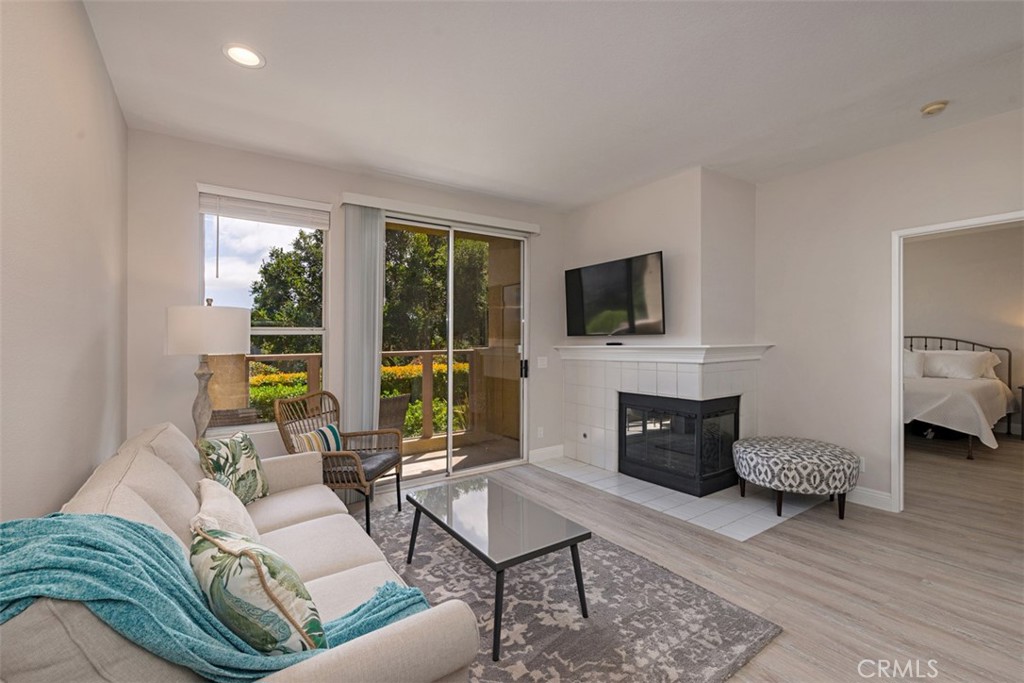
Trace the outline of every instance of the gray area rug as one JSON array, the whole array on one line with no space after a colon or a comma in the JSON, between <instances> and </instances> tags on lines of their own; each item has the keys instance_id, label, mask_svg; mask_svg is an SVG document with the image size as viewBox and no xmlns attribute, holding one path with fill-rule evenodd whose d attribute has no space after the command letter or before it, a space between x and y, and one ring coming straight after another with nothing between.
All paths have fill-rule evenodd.
<instances>
[{"instance_id":1,"label":"gray area rug","mask_svg":"<svg viewBox=\"0 0 1024 683\"><path fill-rule=\"evenodd\" d=\"M374 513L374 537L392 565L408 584L421 588L432 605L455 597L467 602L477 616L481 634L479 654L470 671L470 680L532 682L603 681L725 681L782 631L780 627L597 535L579 545L590 618L581 617L570 552L567 548L506 570L501 661L491 662L491 648L495 575L486 565L426 517L422 518L412 565L405 562L413 515L412 504L405 503L400 514L393 506Z\"/></svg>"}]
</instances>

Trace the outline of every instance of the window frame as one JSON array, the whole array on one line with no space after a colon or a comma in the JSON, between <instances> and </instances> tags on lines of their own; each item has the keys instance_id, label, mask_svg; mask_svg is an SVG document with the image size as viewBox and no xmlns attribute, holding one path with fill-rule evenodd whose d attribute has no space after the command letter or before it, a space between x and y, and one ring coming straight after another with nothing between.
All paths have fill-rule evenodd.
<instances>
[{"instance_id":1,"label":"window frame","mask_svg":"<svg viewBox=\"0 0 1024 683\"><path fill-rule=\"evenodd\" d=\"M326 388L330 364L329 344L330 340L329 310L330 298L328 257L331 246L332 204L271 194L199 183L197 187L197 214L199 231L200 301L206 301L206 221L205 216L220 216L233 217L228 214L210 213L202 208L201 195L219 196L230 199L272 204L282 207L325 212L326 225L322 227L312 226L291 226L281 223L281 227L321 231L322 262L321 267L321 306L319 327L267 327L252 325L250 329L250 339L263 336L320 336L320 354L321 390ZM255 432L276 430L275 422L254 422L210 427L209 434L232 433L243 427ZM254 354L246 353L247 358Z\"/></svg>"}]
</instances>

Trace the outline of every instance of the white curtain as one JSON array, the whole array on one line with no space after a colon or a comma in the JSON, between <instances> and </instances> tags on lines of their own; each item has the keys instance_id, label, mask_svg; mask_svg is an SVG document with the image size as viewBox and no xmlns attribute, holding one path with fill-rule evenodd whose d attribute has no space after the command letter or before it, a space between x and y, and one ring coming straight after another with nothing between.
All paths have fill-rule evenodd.
<instances>
[{"instance_id":1,"label":"white curtain","mask_svg":"<svg viewBox=\"0 0 1024 683\"><path fill-rule=\"evenodd\" d=\"M384 299L384 252L385 226L383 210L350 204L344 204L344 318L342 346L343 372L343 391L339 399L341 404L342 430L349 431L375 429L378 421L380 386L380 355L382 347L382 315Z\"/></svg>"}]
</instances>

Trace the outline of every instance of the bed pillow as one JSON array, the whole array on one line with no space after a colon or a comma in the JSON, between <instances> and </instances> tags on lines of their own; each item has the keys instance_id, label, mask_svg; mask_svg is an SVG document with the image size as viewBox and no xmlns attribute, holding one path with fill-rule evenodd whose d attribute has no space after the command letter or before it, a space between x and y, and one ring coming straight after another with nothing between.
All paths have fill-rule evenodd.
<instances>
[{"instance_id":1,"label":"bed pillow","mask_svg":"<svg viewBox=\"0 0 1024 683\"><path fill-rule=\"evenodd\" d=\"M193 532L198 528L227 530L258 541L260 537L252 519L242 502L232 491L213 479L203 479L197 483L201 503L199 513L192 519L191 526Z\"/></svg>"},{"instance_id":2,"label":"bed pillow","mask_svg":"<svg viewBox=\"0 0 1024 683\"><path fill-rule=\"evenodd\" d=\"M994 379L998 379L998 377L994 371L995 366L1001 364L1001 360L997 353L990 352L986 352L989 358L990 362L985 372L982 376L983 378Z\"/></svg>"},{"instance_id":3,"label":"bed pillow","mask_svg":"<svg viewBox=\"0 0 1024 683\"><path fill-rule=\"evenodd\" d=\"M911 351L905 349L903 352L903 378L920 378L924 376L925 356L921 353Z\"/></svg>"},{"instance_id":4,"label":"bed pillow","mask_svg":"<svg viewBox=\"0 0 1024 683\"><path fill-rule=\"evenodd\" d=\"M257 650L269 655L289 654L328 647L319 613L308 592L295 570L274 551L243 536L228 531L197 529L193 538L190 555L191 564L211 610L223 624Z\"/></svg>"},{"instance_id":5,"label":"bed pillow","mask_svg":"<svg viewBox=\"0 0 1024 683\"><path fill-rule=\"evenodd\" d=\"M227 487L245 504L268 495L269 486L263 471L258 454L248 434L244 432L238 432L227 439L201 439L199 445L201 466L206 475Z\"/></svg>"},{"instance_id":6,"label":"bed pillow","mask_svg":"<svg viewBox=\"0 0 1024 683\"><path fill-rule=\"evenodd\" d=\"M925 356L924 377L952 378L959 379L995 378L993 368L999 361L998 356L990 352L962 351L926 351L921 353Z\"/></svg>"}]
</instances>

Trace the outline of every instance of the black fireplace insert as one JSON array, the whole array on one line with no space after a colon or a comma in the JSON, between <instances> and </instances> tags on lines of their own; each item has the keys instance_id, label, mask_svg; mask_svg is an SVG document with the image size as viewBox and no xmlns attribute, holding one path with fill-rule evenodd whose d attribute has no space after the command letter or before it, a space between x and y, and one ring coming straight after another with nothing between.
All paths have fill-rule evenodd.
<instances>
[{"instance_id":1,"label":"black fireplace insert","mask_svg":"<svg viewBox=\"0 0 1024 683\"><path fill-rule=\"evenodd\" d=\"M625 393L619 393L619 472L696 496L703 496L733 485L738 481L732 457L732 446L739 433L739 395L702 401Z\"/></svg>"}]
</instances>

